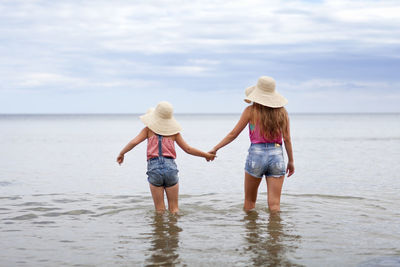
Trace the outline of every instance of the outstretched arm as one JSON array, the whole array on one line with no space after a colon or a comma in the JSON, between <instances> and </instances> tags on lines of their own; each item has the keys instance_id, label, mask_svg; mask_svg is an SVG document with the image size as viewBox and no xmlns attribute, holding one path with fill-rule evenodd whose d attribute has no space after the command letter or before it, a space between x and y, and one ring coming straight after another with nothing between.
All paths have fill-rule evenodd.
<instances>
[{"instance_id":1,"label":"outstretched arm","mask_svg":"<svg viewBox=\"0 0 400 267\"><path fill-rule=\"evenodd\" d=\"M287 127L283 132L283 139L284 143L288 158L288 162L286 172L287 173L289 178L295 171L293 153L291 140L290 131L289 118L287 122Z\"/></svg>"},{"instance_id":2,"label":"outstretched arm","mask_svg":"<svg viewBox=\"0 0 400 267\"><path fill-rule=\"evenodd\" d=\"M204 157L207 161L214 160L215 156L215 155L208 153L192 147L187 144L180 133L178 133L175 140L178 145L187 153L195 156Z\"/></svg>"},{"instance_id":3,"label":"outstretched arm","mask_svg":"<svg viewBox=\"0 0 400 267\"><path fill-rule=\"evenodd\" d=\"M117 158L117 162L120 164L123 162L124 158L124 154L128 152L147 138L148 133L148 129L146 126L145 128L141 130L141 132L124 147L119 154Z\"/></svg>"},{"instance_id":4,"label":"outstretched arm","mask_svg":"<svg viewBox=\"0 0 400 267\"><path fill-rule=\"evenodd\" d=\"M243 112L238 122L232 131L215 146L209 153L216 154L217 151L221 148L225 146L237 138L237 137L247 125L250 119L252 106L248 106Z\"/></svg>"}]
</instances>

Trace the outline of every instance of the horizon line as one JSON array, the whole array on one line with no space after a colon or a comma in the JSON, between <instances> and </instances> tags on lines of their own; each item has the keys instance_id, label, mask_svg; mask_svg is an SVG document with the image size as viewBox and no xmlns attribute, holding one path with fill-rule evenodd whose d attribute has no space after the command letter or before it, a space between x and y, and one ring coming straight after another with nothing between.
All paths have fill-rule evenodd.
<instances>
[{"instance_id":1,"label":"horizon line","mask_svg":"<svg viewBox=\"0 0 400 267\"><path fill-rule=\"evenodd\" d=\"M142 115L145 113L98 113L92 112L94 113L0 113L0 116L47 116L45 115L52 116L84 116L119 115ZM391 115L400 114L400 110L399 112L288 112L289 114L296 115L366 115L371 114ZM207 113L201 112L183 112L181 113L174 113L174 115L237 115L242 113L240 112L211 112Z\"/></svg>"}]
</instances>

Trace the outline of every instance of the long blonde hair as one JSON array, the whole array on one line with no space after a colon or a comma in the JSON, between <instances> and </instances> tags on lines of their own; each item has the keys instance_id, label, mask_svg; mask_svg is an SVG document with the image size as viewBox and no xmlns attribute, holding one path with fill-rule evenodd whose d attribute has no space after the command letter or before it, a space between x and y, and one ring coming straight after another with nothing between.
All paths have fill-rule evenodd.
<instances>
[{"instance_id":1,"label":"long blonde hair","mask_svg":"<svg viewBox=\"0 0 400 267\"><path fill-rule=\"evenodd\" d=\"M251 122L258 125L261 134L267 139L272 140L280 137L282 133L285 134L287 130L288 122L288 113L284 107L277 108L273 108L262 105L257 103L253 103L252 113L251 118Z\"/></svg>"}]
</instances>

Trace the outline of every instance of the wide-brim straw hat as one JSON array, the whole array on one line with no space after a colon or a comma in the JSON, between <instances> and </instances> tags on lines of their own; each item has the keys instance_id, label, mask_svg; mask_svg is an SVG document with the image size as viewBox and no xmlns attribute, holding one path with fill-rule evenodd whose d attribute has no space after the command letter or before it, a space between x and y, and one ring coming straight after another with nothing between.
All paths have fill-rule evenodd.
<instances>
[{"instance_id":1,"label":"wide-brim straw hat","mask_svg":"<svg viewBox=\"0 0 400 267\"><path fill-rule=\"evenodd\" d=\"M247 98L251 93L252 92L253 92L256 86L253 86L249 87L245 89L245 94ZM250 103L251 103L251 101L247 99L244 99L245 102Z\"/></svg>"},{"instance_id":2,"label":"wide-brim straw hat","mask_svg":"<svg viewBox=\"0 0 400 267\"><path fill-rule=\"evenodd\" d=\"M282 107L288 103L288 100L277 92L275 88L276 87L275 80L272 78L267 76L263 76L258 79L257 85L246 88L245 93L247 97L243 100L248 103L253 102L269 107L276 108Z\"/></svg>"},{"instance_id":3,"label":"wide-brim straw hat","mask_svg":"<svg viewBox=\"0 0 400 267\"><path fill-rule=\"evenodd\" d=\"M163 101L157 104L156 109L151 109L151 108L147 111L145 115L140 116L141 121L151 130L157 134L167 136L176 134L183 129L173 116L173 106L169 102Z\"/></svg>"}]
</instances>

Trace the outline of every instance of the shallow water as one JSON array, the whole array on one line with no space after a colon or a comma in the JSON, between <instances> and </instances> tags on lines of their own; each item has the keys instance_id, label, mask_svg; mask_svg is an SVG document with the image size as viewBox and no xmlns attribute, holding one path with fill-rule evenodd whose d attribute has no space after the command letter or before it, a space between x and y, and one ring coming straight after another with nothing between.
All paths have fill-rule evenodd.
<instances>
[{"instance_id":1,"label":"shallow water","mask_svg":"<svg viewBox=\"0 0 400 267\"><path fill-rule=\"evenodd\" d=\"M400 184L400 116L396 114L371 115L291 115L296 167L296 174L285 181L280 215L270 215L266 207L266 181L261 184L256 210L249 213L243 212L243 168L249 142L246 130L229 146L219 151L218 158L212 163L184 154L179 148L177 163L180 170L180 215L155 215L145 175L145 144L141 144L126 156L125 163L120 167L114 161L119 150L143 127L136 116L120 115L76 116L0 116L0 266L149 266L153 265L214 266L398 266L400 261L400 212L398 208ZM233 127L239 115L178 115L178 119L184 128L183 136L190 145L206 150L210 148Z\"/></svg>"}]
</instances>

